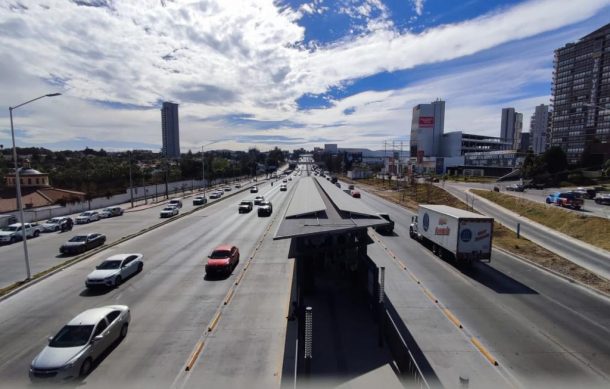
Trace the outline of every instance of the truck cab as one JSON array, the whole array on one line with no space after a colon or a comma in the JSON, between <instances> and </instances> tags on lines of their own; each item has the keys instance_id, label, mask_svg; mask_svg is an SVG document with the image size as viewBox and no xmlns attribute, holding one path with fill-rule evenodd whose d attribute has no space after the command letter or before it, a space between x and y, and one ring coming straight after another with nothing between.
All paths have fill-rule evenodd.
<instances>
[{"instance_id":1,"label":"truck cab","mask_svg":"<svg viewBox=\"0 0 610 389\"><path fill-rule=\"evenodd\" d=\"M418 225L418 217L419 216L415 215L411 217L411 223L409 229L409 233L411 238L414 239L419 238Z\"/></svg>"}]
</instances>

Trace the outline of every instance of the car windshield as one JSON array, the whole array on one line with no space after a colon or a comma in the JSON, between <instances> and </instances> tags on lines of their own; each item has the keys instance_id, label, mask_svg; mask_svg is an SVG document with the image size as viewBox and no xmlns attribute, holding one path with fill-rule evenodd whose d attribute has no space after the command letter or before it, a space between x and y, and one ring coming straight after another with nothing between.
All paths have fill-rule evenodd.
<instances>
[{"instance_id":1,"label":"car windshield","mask_svg":"<svg viewBox=\"0 0 610 389\"><path fill-rule=\"evenodd\" d=\"M81 236L76 236L70 239L69 242L85 242L87 240L87 236L83 236L85 235Z\"/></svg>"},{"instance_id":2,"label":"car windshield","mask_svg":"<svg viewBox=\"0 0 610 389\"><path fill-rule=\"evenodd\" d=\"M79 325L75 326L65 325L59 332L52 340L49 345L51 347L55 347L62 348L82 346L86 344L89 340L94 327L93 325Z\"/></svg>"},{"instance_id":3,"label":"car windshield","mask_svg":"<svg viewBox=\"0 0 610 389\"><path fill-rule=\"evenodd\" d=\"M91 212L84 212L79 215L81 216L90 216L91 214Z\"/></svg>"},{"instance_id":4,"label":"car windshield","mask_svg":"<svg viewBox=\"0 0 610 389\"><path fill-rule=\"evenodd\" d=\"M21 226L9 226L5 228L4 231L17 231L21 229Z\"/></svg>"},{"instance_id":5,"label":"car windshield","mask_svg":"<svg viewBox=\"0 0 610 389\"><path fill-rule=\"evenodd\" d=\"M56 218L54 218L47 220L46 223L51 224L56 224L60 223L61 220Z\"/></svg>"},{"instance_id":6,"label":"car windshield","mask_svg":"<svg viewBox=\"0 0 610 389\"><path fill-rule=\"evenodd\" d=\"M230 256L230 251L224 250L216 250L215 249L209 257L209 258L214 259L219 259L226 258Z\"/></svg>"},{"instance_id":7,"label":"car windshield","mask_svg":"<svg viewBox=\"0 0 610 389\"><path fill-rule=\"evenodd\" d=\"M120 268L121 262L120 260L108 260L101 263L101 264L96 267L96 269L103 270L117 269Z\"/></svg>"},{"instance_id":8,"label":"car windshield","mask_svg":"<svg viewBox=\"0 0 610 389\"><path fill-rule=\"evenodd\" d=\"M162 210L164 211L173 211L174 208L172 207L167 207Z\"/></svg>"}]
</instances>

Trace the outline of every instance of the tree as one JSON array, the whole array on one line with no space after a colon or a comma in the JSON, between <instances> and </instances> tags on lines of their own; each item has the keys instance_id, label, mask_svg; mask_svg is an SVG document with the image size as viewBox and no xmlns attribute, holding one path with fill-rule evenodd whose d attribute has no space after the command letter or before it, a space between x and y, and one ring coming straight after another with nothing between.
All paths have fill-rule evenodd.
<instances>
[{"instance_id":1,"label":"tree","mask_svg":"<svg viewBox=\"0 0 610 389\"><path fill-rule=\"evenodd\" d=\"M568 166L567 157L565 153L562 148L558 146L550 147L543 155L544 161L546 163L547 167L549 173L554 174L564 172L567 170Z\"/></svg>"}]
</instances>

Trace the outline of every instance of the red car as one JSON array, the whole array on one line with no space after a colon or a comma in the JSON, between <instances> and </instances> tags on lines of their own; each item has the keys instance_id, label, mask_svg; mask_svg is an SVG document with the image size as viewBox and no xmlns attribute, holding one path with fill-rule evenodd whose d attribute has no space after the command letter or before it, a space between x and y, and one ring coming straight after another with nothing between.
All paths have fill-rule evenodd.
<instances>
[{"instance_id":1,"label":"red car","mask_svg":"<svg viewBox=\"0 0 610 389\"><path fill-rule=\"evenodd\" d=\"M355 198L361 198L361 195L359 191L353 190L351 193L352 197Z\"/></svg>"},{"instance_id":2,"label":"red car","mask_svg":"<svg viewBox=\"0 0 610 389\"><path fill-rule=\"evenodd\" d=\"M239 249L235 246L224 244L215 248L211 254L208 257L207 263L205 267L206 274L219 273L223 273L230 275L237 265L240 257Z\"/></svg>"}]
</instances>

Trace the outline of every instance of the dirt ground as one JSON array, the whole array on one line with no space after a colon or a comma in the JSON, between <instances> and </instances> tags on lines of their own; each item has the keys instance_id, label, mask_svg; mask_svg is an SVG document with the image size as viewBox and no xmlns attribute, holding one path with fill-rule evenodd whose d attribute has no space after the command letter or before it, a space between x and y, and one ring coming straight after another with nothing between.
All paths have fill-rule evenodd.
<instances>
[{"instance_id":1,"label":"dirt ground","mask_svg":"<svg viewBox=\"0 0 610 389\"><path fill-rule=\"evenodd\" d=\"M538 265L571 278L605 294L610 294L610 281L598 276L592 272L528 240L523 238L517 238L514 232L496 222L494 226L493 245ZM396 183L378 179L352 180L342 176L341 180L352 184L411 210L416 211L419 203L448 205L457 208L470 210L466 204L444 190L428 183L415 185L416 187L409 186L396 188Z\"/></svg>"}]
</instances>

